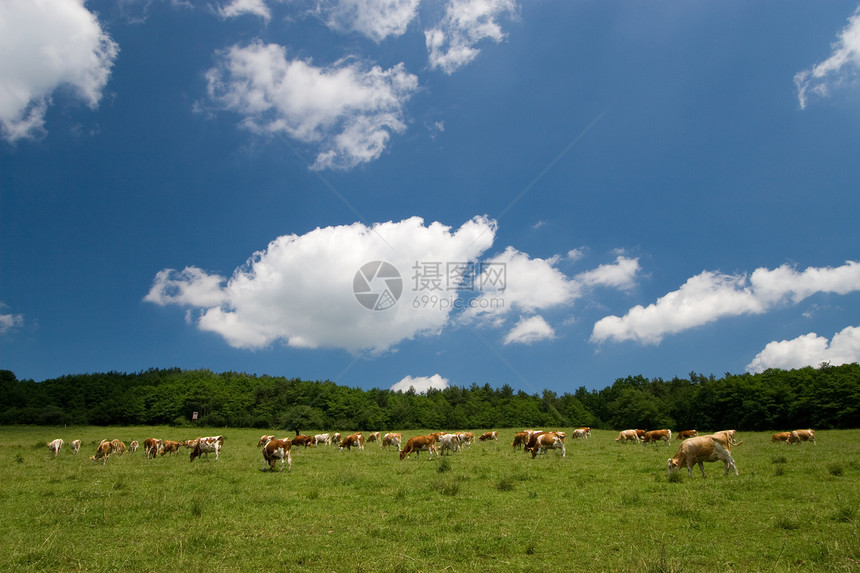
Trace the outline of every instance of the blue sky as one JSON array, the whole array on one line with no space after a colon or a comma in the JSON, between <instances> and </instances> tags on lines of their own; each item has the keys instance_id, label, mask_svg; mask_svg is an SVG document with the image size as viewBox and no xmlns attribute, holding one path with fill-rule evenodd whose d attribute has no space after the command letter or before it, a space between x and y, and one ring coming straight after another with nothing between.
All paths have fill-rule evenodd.
<instances>
[{"instance_id":1,"label":"blue sky","mask_svg":"<svg viewBox=\"0 0 860 573\"><path fill-rule=\"evenodd\" d=\"M325 380L365 389L506 383L530 393L604 387L626 375L669 378L859 361L860 357L860 160L860 13L856 2L708 2L324 0L158 1L0 0L0 367L35 381L72 373L174 366Z\"/></svg>"}]
</instances>

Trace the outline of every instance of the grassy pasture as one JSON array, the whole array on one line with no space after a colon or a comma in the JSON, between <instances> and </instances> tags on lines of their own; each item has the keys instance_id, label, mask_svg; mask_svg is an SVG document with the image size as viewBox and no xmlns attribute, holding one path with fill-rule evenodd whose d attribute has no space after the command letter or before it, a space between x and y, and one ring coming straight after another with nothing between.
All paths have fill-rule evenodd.
<instances>
[{"instance_id":1,"label":"grassy pasture","mask_svg":"<svg viewBox=\"0 0 860 573\"><path fill-rule=\"evenodd\" d=\"M341 572L420 571L651 572L688 571L860 571L860 430L817 432L818 445L770 444L770 433L741 433L734 454L741 475L722 476L722 464L706 464L707 480L695 469L691 479L667 480L665 465L678 446L615 444L616 432L594 431L590 441L568 439L566 459L553 452L536 460L510 447L514 430L500 430L500 443L477 443L466 451L429 462L424 453L401 462L396 452L369 443L364 452L322 447L294 451L292 473L262 471L262 455L255 446L262 431L242 429L203 430L203 435L223 434L227 439L220 459L189 461L188 452L147 461L141 452L111 457L104 466L89 460L101 438L141 441L148 437L183 439L199 436L198 430L163 427L0 427L0 571L334 571ZM56 460L44 444L59 436L67 442ZM84 442L80 454L72 454L68 444L76 437Z\"/></svg>"}]
</instances>

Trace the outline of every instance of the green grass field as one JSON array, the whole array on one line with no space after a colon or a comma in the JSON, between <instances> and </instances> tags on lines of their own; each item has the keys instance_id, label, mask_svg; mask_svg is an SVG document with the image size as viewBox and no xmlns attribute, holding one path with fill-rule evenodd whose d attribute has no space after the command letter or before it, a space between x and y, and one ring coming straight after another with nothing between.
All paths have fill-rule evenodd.
<instances>
[{"instance_id":1,"label":"green grass field","mask_svg":"<svg viewBox=\"0 0 860 573\"><path fill-rule=\"evenodd\" d=\"M860 430L816 432L818 445L769 444L770 434L740 432L734 454L741 475L723 476L722 464L706 464L707 480L695 469L691 479L667 480L665 465L678 446L615 444L615 432L595 431L589 441L567 439L567 458L553 452L536 460L510 447L514 430L499 430L499 443L479 443L460 453L429 462L425 453L400 462L397 452L369 443L364 451L339 451L335 446L294 450L292 473L262 471L262 456L256 444L262 431L242 429L203 430L162 427L0 427L0 571L120 571L129 572L312 571L341 572L418 571L652 572L675 571L860 571ZM111 457L104 466L89 460L101 438L141 441L148 437L180 439L219 434L227 437L220 459L189 461L188 451L151 461L138 453ZM56 460L44 444L58 436L67 442ZM72 454L68 443L77 438L84 442L79 455Z\"/></svg>"}]
</instances>

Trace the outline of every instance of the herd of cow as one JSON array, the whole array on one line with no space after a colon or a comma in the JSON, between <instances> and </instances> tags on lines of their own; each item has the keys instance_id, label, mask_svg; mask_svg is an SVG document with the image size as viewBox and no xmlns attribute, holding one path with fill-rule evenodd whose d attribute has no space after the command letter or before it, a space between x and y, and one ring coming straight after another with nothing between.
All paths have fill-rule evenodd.
<instances>
[{"instance_id":1,"label":"herd of cow","mask_svg":"<svg viewBox=\"0 0 860 573\"><path fill-rule=\"evenodd\" d=\"M287 465L290 472L292 467L292 447L297 446L310 447L335 444L341 451L353 448L364 450L365 443L379 442L381 448L397 447L401 461L415 452L417 459L422 451L427 451L430 460L436 455L455 453L474 444L475 436L473 432L440 432L410 437L403 446L402 433L390 433L372 432L366 439L361 431L344 437L339 433L327 433L311 436L298 434L292 438L277 438L273 435L262 435L257 445L263 451L263 467L274 471L279 460L281 471ZM731 454L732 447L744 442L736 442L736 430L727 430L700 437L695 429L676 432L676 439L682 441L675 455L667 461L667 471L669 475L683 467L688 468L688 476L692 475L693 466L698 465L704 478L704 462L723 461L726 476L732 469L737 476L739 471ZM217 461L224 442L224 436L212 436L183 441L176 441L146 438L143 448L146 458L154 458L158 455L178 454L180 446L191 450L190 458L192 462L203 454L214 453ZM555 431L525 430L516 434L511 445L514 449L522 449L534 458L552 449L560 450L562 457L566 457L565 432ZM664 442L670 445L673 434L669 429L648 431L635 429L621 431L615 441L619 443L634 442L641 444ZM96 452L90 459L105 464L110 455L121 455L128 450L133 454L140 446L136 439L127 448L124 442L116 440L103 440L98 444ZM810 440L815 445L815 432L811 429L802 429L789 432L775 433L770 441L792 444ZM591 427L581 427L572 432L572 439L587 439L591 437ZM58 438L46 444L56 457L65 443ZM478 436L477 441L498 441L498 432L492 431ZM80 451L81 441L75 440L71 442L71 450L76 454Z\"/></svg>"}]
</instances>

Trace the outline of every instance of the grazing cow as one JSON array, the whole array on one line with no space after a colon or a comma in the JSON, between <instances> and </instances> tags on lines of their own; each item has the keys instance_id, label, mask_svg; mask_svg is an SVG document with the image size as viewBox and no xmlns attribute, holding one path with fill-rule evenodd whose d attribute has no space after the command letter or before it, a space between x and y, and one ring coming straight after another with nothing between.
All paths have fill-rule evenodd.
<instances>
[{"instance_id":1,"label":"grazing cow","mask_svg":"<svg viewBox=\"0 0 860 573\"><path fill-rule=\"evenodd\" d=\"M314 441L314 445L324 444L330 447L331 443L331 437L329 433L319 434L315 435L313 439Z\"/></svg>"},{"instance_id":2,"label":"grazing cow","mask_svg":"<svg viewBox=\"0 0 860 573\"><path fill-rule=\"evenodd\" d=\"M97 449L96 454L90 458L93 461L102 460L103 465L106 464L107 458L112 454L112 450L111 442L104 440L98 445Z\"/></svg>"},{"instance_id":3,"label":"grazing cow","mask_svg":"<svg viewBox=\"0 0 860 573\"><path fill-rule=\"evenodd\" d=\"M343 438L339 446L339 451L341 451L345 448L349 450L353 447L357 447L363 451L364 447L365 438L361 432L357 432L348 436L345 438Z\"/></svg>"},{"instance_id":4,"label":"grazing cow","mask_svg":"<svg viewBox=\"0 0 860 573\"><path fill-rule=\"evenodd\" d=\"M275 438L275 436L273 435L263 435L259 440L257 446L257 447L261 447L263 446L271 440Z\"/></svg>"},{"instance_id":5,"label":"grazing cow","mask_svg":"<svg viewBox=\"0 0 860 573\"><path fill-rule=\"evenodd\" d=\"M528 432L519 432L515 435L514 440L512 443L512 447L515 449L520 449L525 446L528 441L529 436Z\"/></svg>"},{"instance_id":6,"label":"grazing cow","mask_svg":"<svg viewBox=\"0 0 860 573\"><path fill-rule=\"evenodd\" d=\"M397 446L399 452L401 449L402 437L402 433L386 433L383 437L381 441L381 448L386 448L389 446L393 445Z\"/></svg>"},{"instance_id":7,"label":"grazing cow","mask_svg":"<svg viewBox=\"0 0 860 573\"><path fill-rule=\"evenodd\" d=\"M291 457L291 450L292 444L289 439L277 439L273 438L267 442L263 448L264 466L268 463L270 470L274 471L277 460L281 460L281 465L280 469L282 472L285 462L288 463L288 471L291 471L292 462Z\"/></svg>"},{"instance_id":8,"label":"grazing cow","mask_svg":"<svg viewBox=\"0 0 860 573\"><path fill-rule=\"evenodd\" d=\"M470 447L473 443L475 439L474 433L470 432L460 432L456 434L460 441L460 445L464 447Z\"/></svg>"},{"instance_id":9,"label":"grazing cow","mask_svg":"<svg viewBox=\"0 0 860 573\"><path fill-rule=\"evenodd\" d=\"M80 449L81 444L81 440L77 439L71 442L71 446L73 453L78 454Z\"/></svg>"},{"instance_id":10,"label":"grazing cow","mask_svg":"<svg viewBox=\"0 0 860 573\"><path fill-rule=\"evenodd\" d=\"M652 441L656 447L658 441L663 441L669 444L672 436L671 430L667 429L663 429L661 430L655 430L646 432L644 437L642 440L642 444L651 443Z\"/></svg>"},{"instance_id":11,"label":"grazing cow","mask_svg":"<svg viewBox=\"0 0 860 573\"><path fill-rule=\"evenodd\" d=\"M429 459L432 460L434 452L438 456L438 451L436 447L436 436L432 434L425 436L414 436L407 441L406 445L400 452L400 460L402 460L410 455L414 452L416 453L416 458L420 460L420 451L429 451Z\"/></svg>"},{"instance_id":12,"label":"grazing cow","mask_svg":"<svg viewBox=\"0 0 860 573\"><path fill-rule=\"evenodd\" d=\"M478 440L484 442L482 441L493 440L498 441L498 436L496 431L492 431L490 432L486 432L479 437L478 436Z\"/></svg>"},{"instance_id":13,"label":"grazing cow","mask_svg":"<svg viewBox=\"0 0 860 573\"><path fill-rule=\"evenodd\" d=\"M771 443L778 442L787 442L790 437L790 432L781 432L777 433L774 433L771 439Z\"/></svg>"},{"instance_id":14,"label":"grazing cow","mask_svg":"<svg viewBox=\"0 0 860 573\"><path fill-rule=\"evenodd\" d=\"M615 441L618 442L622 442L635 441L636 443L640 443L640 439L636 430L630 429L632 430L625 430L621 431Z\"/></svg>"},{"instance_id":15,"label":"grazing cow","mask_svg":"<svg viewBox=\"0 0 860 573\"><path fill-rule=\"evenodd\" d=\"M720 438L713 436L694 437L682 442L675 456L669 459L667 465L667 476L677 471L681 467L685 465L688 469L688 477L692 476L692 467L698 463L704 479L705 475L703 464L704 461L713 462L719 460L724 461L726 476L731 468L737 476L738 471L730 452L722 443Z\"/></svg>"},{"instance_id":16,"label":"grazing cow","mask_svg":"<svg viewBox=\"0 0 860 573\"><path fill-rule=\"evenodd\" d=\"M455 453L459 450L461 442L458 434L443 434L438 439L438 449L441 453L453 451Z\"/></svg>"},{"instance_id":17,"label":"grazing cow","mask_svg":"<svg viewBox=\"0 0 860 573\"><path fill-rule=\"evenodd\" d=\"M64 444L63 440L58 438L51 441L47 445L49 449L54 455L56 457Z\"/></svg>"},{"instance_id":18,"label":"grazing cow","mask_svg":"<svg viewBox=\"0 0 860 573\"><path fill-rule=\"evenodd\" d=\"M137 440L133 440L129 445L129 449L130 453L135 453L136 451L139 447L139 443Z\"/></svg>"},{"instance_id":19,"label":"grazing cow","mask_svg":"<svg viewBox=\"0 0 860 573\"><path fill-rule=\"evenodd\" d=\"M162 439L148 438L144 442L144 452L146 458L155 458L162 444Z\"/></svg>"},{"instance_id":20,"label":"grazing cow","mask_svg":"<svg viewBox=\"0 0 860 573\"><path fill-rule=\"evenodd\" d=\"M697 430L684 430L676 433L676 440L682 441L689 438L698 436Z\"/></svg>"},{"instance_id":21,"label":"grazing cow","mask_svg":"<svg viewBox=\"0 0 860 573\"><path fill-rule=\"evenodd\" d=\"M340 444L342 440L342 434L336 432L332 434L332 443L336 444Z\"/></svg>"},{"instance_id":22,"label":"grazing cow","mask_svg":"<svg viewBox=\"0 0 860 573\"><path fill-rule=\"evenodd\" d=\"M366 442L368 443L375 442L380 440L380 432L373 432L367 437Z\"/></svg>"},{"instance_id":23,"label":"grazing cow","mask_svg":"<svg viewBox=\"0 0 860 573\"><path fill-rule=\"evenodd\" d=\"M313 447L314 443L314 438L308 435L296 435L291 441L292 445L296 446Z\"/></svg>"},{"instance_id":24,"label":"grazing cow","mask_svg":"<svg viewBox=\"0 0 860 573\"><path fill-rule=\"evenodd\" d=\"M160 449L162 457L169 453L176 455L178 455L179 448L182 444L178 441L164 440Z\"/></svg>"},{"instance_id":25,"label":"grazing cow","mask_svg":"<svg viewBox=\"0 0 860 573\"><path fill-rule=\"evenodd\" d=\"M545 432L533 436L526 448L526 451L531 450L533 460L538 455L545 454L547 449L560 449L562 453L562 457L566 457L566 451L563 437L560 432Z\"/></svg>"},{"instance_id":26,"label":"grazing cow","mask_svg":"<svg viewBox=\"0 0 860 573\"><path fill-rule=\"evenodd\" d=\"M812 441L813 445L817 445L815 441L815 435L814 430L810 429L800 429L791 432L789 437L787 441L788 444L793 444L798 443L802 441Z\"/></svg>"},{"instance_id":27,"label":"grazing cow","mask_svg":"<svg viewBox=\"0 0 860 573\"><path fill-rule=\"evenodd\" d=\"M115 453L118 455L122 455L127 450L125 443L117 439L115 439L110 442L111 448L111 454Z\"/></svg>"},{"instance_id":28,"label":"grazing cow","mask_svg":"<svg viewBox=\"0 0 860 573\"><path fill-rule=\"evenodd\" d=\"M220 452L224 442L224 436L214 436L212 437L201 437L197 439L196 444L190 455L190 461L193 462L198 457L205 453L208 461L208 454L214 452L216 461L218 460Z\"/></svg>"},{"instance_id":29,"label":"grazing cow","mask_svg":"<svg viewBox=\"0 0 860 573\"><path fill-rule=\"evenodd\" d=\"M575 439L587 439L591 437L590 427L581 427L573 431L572 437Z\"/></svg>"}]
</instances>

